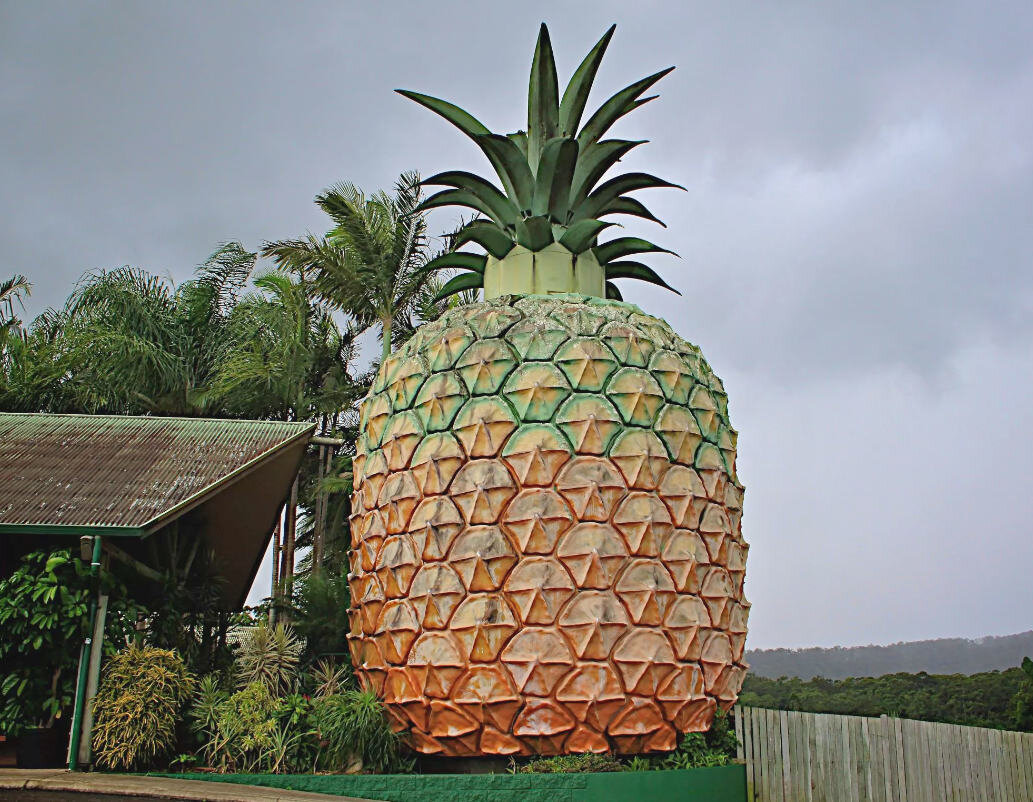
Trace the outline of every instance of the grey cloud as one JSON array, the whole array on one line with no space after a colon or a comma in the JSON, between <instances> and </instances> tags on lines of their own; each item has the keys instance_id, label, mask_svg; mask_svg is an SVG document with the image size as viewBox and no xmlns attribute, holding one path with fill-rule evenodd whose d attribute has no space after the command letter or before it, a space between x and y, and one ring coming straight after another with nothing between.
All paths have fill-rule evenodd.
<instances>
[{"instance_id":1,"label":"grey cloud","mask_svg":"<svg viewBox=\"0 0 1033 802\"><path fill-rule=\"evenodd\" d=\"M0 274L26 273L36 284L31 310L60 303L82 271L130 263L182 279L220 241L239 238L250 246L324 225L311 197L341 178L372 188L387 186L401 170L486 169L474 148L443 121L391 92L400 86L445 96L504 131L522 127L526 75L538 22L548 20L564 76L612 21L619 27L599 78L599 96L669 63L679 68L659 85L662 97L622 123L621 135L652 139L626 162L686 185L688 192L657 192L644 199L670 228L628 225L683 254L655 264L685 296L628 286L628 299L670 319L683 335L700 344L729 387L747 484L755 647L997 633L1024 626L1017 613L1032 601L1015 567L1028 563L1031 459L1019 445L1033 440L1029 353L1033 353L1033 10L1019 2L824 3L530 2L519 7L467 2L299 3L0 2ZM824 603L802 611L797 587L806 579L819 588ZM455 216L439 212L433 221L444 231ZM968 582L967 601L951 591ZM1003 500L984 516L990 496Z\"/></svg>"}]
</instances>

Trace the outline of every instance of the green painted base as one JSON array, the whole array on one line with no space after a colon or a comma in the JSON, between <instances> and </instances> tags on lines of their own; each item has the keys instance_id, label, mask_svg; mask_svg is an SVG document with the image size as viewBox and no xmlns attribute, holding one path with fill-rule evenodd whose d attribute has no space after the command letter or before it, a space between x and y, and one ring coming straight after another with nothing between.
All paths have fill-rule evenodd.
<instances>
[{"instance_id":1,"label":"green painted base","mask_svg":"<svg viewBox=\"0 0 1033 802\"><path fill-rule=\"evenodd\" d=\"M228 782L355 797L386 802L439 802L456 799L465 802L647 802L746 802L746 774L743 764L720 767L685 770L571 774L478 774L366 775L171 774L160 776Z\"/></svg>"}]
</instances>

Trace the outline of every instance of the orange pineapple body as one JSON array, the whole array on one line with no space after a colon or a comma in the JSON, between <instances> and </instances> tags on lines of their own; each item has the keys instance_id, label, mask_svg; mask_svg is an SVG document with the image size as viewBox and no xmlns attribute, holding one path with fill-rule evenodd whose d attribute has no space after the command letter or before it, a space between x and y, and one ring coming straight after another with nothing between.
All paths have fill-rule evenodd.
<instances>
[{"instance_id":1,"label":"orange pineapple body","mask_svg":"<svg viewBox=\"0 0 1033 802\"><path fill-rule=\"evenodd\" d=\"M748 603L742 595L747 547L740 530L743 490L735 473L735 433L729 423L724 388L695 347L677 336L667 324L629 304L581 296L505 296L452 309L385 361L361 409L352 521L350 647L360 680L383 697L395 727L406 731L417 752L450 756L664 751L675 747L678 733L709 730L717 706L731 707L742 684Z\"/></svg>"}]
</instances>

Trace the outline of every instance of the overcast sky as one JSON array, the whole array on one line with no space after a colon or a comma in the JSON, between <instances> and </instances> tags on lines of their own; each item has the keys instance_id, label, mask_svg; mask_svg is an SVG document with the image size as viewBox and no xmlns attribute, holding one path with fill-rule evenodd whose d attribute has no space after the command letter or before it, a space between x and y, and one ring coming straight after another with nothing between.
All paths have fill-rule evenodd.
<instances>
[{"instance_id":1,"label":"overcast sky","mask_svg":"<svg viewBox=\"0 0 1033 802\"><path fill-rule=\"evenodd\" d=\"M625 298L669 320L684 337L700 345L728 388L745 484L752 647L879 643L933 637L1004 634L1033 628L1033 12L1028 2L907 3L471 2L0 2L0 276L23 272L35 283L30 312L61 303L82 271L131 264L181 280L221 241L240 238L247 246L326 227L311 198L336 180L387 189L402 170L487 169L473 145L442 120L391 91L401 86L451 99L500 132L524 127L527 74L539 22L549 22L562 81L611 22L619 25L599 77L596 99L670 63L679 67L658 86L663 97L621 123L620 136L652 140L624 162L685 185L688 192L654 191L643 198L670 228L628 226L683 255L653 263L684 296L627 285ZM438 212L433 225L445 231L455 216Z\"/></svg>"}]
</instances>

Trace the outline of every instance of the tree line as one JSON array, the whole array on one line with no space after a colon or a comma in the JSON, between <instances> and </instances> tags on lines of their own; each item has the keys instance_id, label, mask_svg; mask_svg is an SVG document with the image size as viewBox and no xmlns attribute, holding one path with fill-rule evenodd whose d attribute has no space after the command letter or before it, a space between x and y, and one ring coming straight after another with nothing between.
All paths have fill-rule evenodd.
<instances>
[{"instance_id":1,"label":"tree line","mask_svg":"<svg viewBox=\"0 0 1033 802\"><path fill-rule=\"evenodd\" d=\"M752 673L748 674L739 700L742 705L787 710L867 716L885 715L936 722L1014 730L1033 731L1033 662L1027 656L1018 667L969 675L959 674L896 673L882 676L835 679L816 677L806 680L795 677L768 678Z\"/></svg>"}]
</instances>

